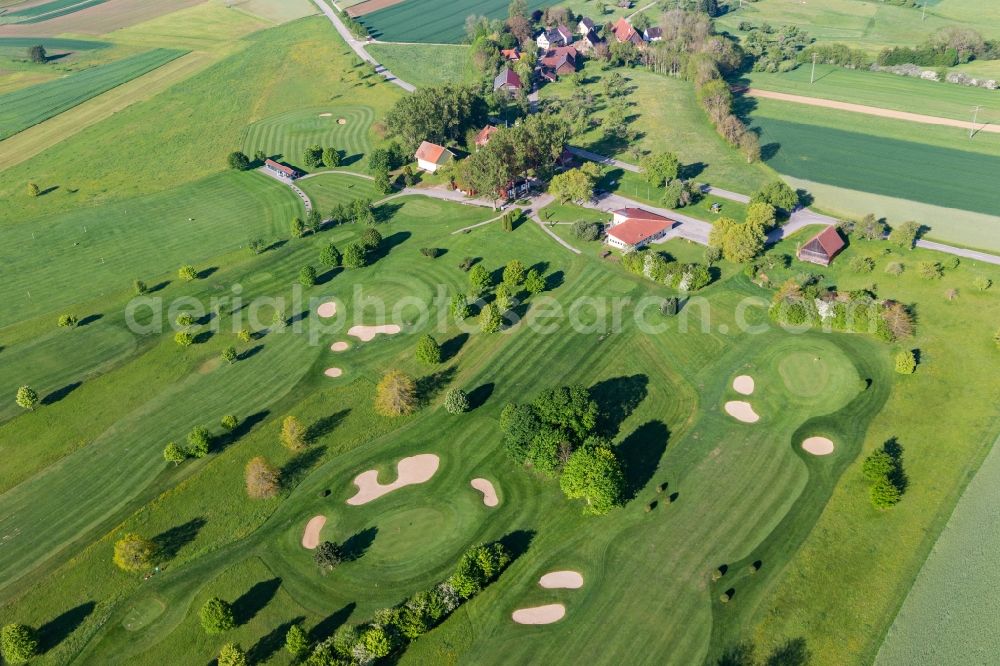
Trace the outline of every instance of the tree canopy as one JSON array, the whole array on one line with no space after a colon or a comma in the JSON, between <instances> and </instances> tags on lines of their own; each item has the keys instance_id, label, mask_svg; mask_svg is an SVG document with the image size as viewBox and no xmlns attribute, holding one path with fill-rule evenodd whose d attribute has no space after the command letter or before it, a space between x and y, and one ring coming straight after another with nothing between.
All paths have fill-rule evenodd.
<instances>
[{"instance_id":1,"label":"tree canopy","mask_svg":"<svg viewBox=\"0 0 1000 666\"><path fill-rule=\"evenodd\" d=\"M601 515L608 513L612 508L621 504L624 496L625 478L620 464L613 450L609 447L602 444L594 446L584 446L575 451L568 459L560 477L560 487L568 499L582 499L586 500L585 513Z\"/></svg>"},{"instance_id":2,"label":"tree canopy","mask_svg":"<svg viewBox=\"0 0 1000 666\"><path fill-rule=\"evenodd\" d=\"M401 97L386 115L386 123L389 135L400 138L408 150L413 150L424 140L440 144L461 141L469 129L482 127L486 122L487 105L479 91L473 86L444 85L437 87L420 88L411 94Z\"/></svg>"}]
</instances>

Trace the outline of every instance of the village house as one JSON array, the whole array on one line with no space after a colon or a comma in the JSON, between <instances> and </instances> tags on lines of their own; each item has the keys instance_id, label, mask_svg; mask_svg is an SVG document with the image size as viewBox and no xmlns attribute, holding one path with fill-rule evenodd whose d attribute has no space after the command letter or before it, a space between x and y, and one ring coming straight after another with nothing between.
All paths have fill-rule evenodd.
<instances>
[{"instance_id":1,"label":"village house","mask_svg":"<svg viewBox=\"0 0 1000 666\"><path fill-rule=\"evenodd\" d=\"M488 125L481 130L475 135L474 143L477 149L481 148L488 144L491 136L498 131L498 127L492 125Z\"/></svg>"},{"instance_id":2,"label":"village house","mask_svg":"<svg viewBox=\"0 0 1000 666\"><path fill-rule=\"evenodd\" d=\"M497 76L494 81L493 89L496 91L503 89L512 94L515 94L522 89L522 82L518 74L508 67L505 67Z\"/></svg>"},{"instance_id":3,"label":"village house","mask_svg":"<svg viewBox=\"0 0 1000 666\"><path fill-rule=\"evenodd\" d=\"M422 170L432 173L434 173L442 166L454 158L454 154L445 147L425 141L423 141L418 148L415 154L418 166Z\"/></svg>"},{"instance_id":4,"label":"village house","mask_svg":"<svg viewBox=\"0 0 1000 666\"><path fill-rule=\"evenodd\" d=\"M551 81L555 81L559 75L566 75L573 74L576 70L576 58L578 54L576 48L572 46L565 46L547 50L539 60L539 66L542 76Z\"/></svg>"},{"instance_id":5,"label":"village house","mask_svg":"<svg viewBox=\"0 0 1000 666\"><path fill-rule=\"evenodd\" d=\"M501 54L506 61L511 62L515 62L519 60L521 56L520 51L516 48L511 49L502 49Z\"/></svg>"},{"instance_id":6,"label":"village house","mask_svg":"<svg viewBox=\"0 0 1000 666\"><path fill-rule=\"evenodd\" d=\"M265 169L280 177L293 180L297 178L301 175L297 170L279 163L271 159L266 159L264 165Z\"/></svg>"},{"instance_id":7,"label":"village house","mask_svg":"<svg viewBox=\"0 0 1000 666\"><path fill-rule=\"evenodd\" d=\"M585 36L590 32L594 31L595 25L593 21L587 17L581 17L577 27L577 31L581 36Z\"/></svg>"},{"instance_id":8,"label":"village house","mask_svg":"<svg viewBox=\"0 0 1000 666\"><path fill-rule=\"evenodd\" d=\"M541 49L546 50L555 46L566 46L572 43L574 37L573 32L569 30L566 26L560 25L555 28L544 31L536 37L536 45Z\"/></svg>"},{"instance_id":9,"label":"village house","mask_svg":"<svg viewBox=\"0 0 1000 666\"><path fill-rule=\"evenodd\" d=\"M575 43L578 46L579 50L587 51L596 47L601 41L594 30L591 30Z\"/></svg>"},{"instance_id":10,"label":"village house","mask_svg":"<svg viewBox=\"0 0 1000 666\"><path fill-rule=\"evenodd\" d=\"M798 249L796 254L799 260L825 266L829 265L837 253L846 245L835 226L829 226L805 243Z\"/></svg>"},{"instance_id":11,"label":"village house","mask_svg":"<svg viewBox=\"0 0 1000 666\"><path fill-rule=\"evenodd\" d=\"M625 17L621 17L613 27L613 32L618 43L632 42L637 47L644 45L643 38L628 21Z\"/></svg>"},{"instance_id":12,"label":"village house","mask_svg":"<svg viewBox=\"0 0 1000 666\"><path fill-rule=\"evenodd\" d=\"M625 252L630 252L641 248L653 241L663 237L677 222L647 210L635 207L627 207L613 211L613 217L605 239L608 244Z\"/></svg>"}]
</instances>

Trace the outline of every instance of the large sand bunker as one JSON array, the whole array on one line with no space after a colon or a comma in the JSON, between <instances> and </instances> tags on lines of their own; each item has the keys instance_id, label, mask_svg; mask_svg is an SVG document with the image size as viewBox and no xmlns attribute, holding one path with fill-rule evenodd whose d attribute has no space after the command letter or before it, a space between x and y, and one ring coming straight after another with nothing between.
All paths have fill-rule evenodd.
<instances>
[{"instance_id":1,"label":"large sand bunker","mask_svg":"<svg viewBox=\"0 0 1000 666\"><path fill-rule=\"evenodd\" d=\"M512 614L513 621L520 624L540 625L553 623L562 619L565 615L565 607L561 604L550 604L541 606L515 610Z\"/></svg>"},{"instance_id":2,"label":"large sand bunker","mask_svg":"<svg viewBox=\"0 0 1000 666\"><path fill-rule=\"evenodd\" d=\"M318 316L325 318L335 317L337 308L336 303L331 301L332 302L325 302L318 306L317 311Z\"/></svg>"},{"instance_id":3,"label":"large sand bunker","mask_svg":"<svg viewBox=\"0 0 1000 666\"><path fill-rule=\"evenodd\" d=\"M309 549L315 549L319 544L320 532L326 521L326 517L322 515L318 515L309 520L305 528L301 542L303 547Z\"/></svg>"},{"instance_id":4,"label":"large sand bunker","mask_svg":"<svg viewBox=\"0 0 1000 666\"><path fill-rule=\"evenodd\" d=\"M349 348L349 344L347 342L339 341L333 343L330 348L331 351L336 352L341 352L345 351Z\"/></svg>"},{"instance_id":5,"label":"large sand bunker","mask_svg":"<svg viewBox=\"0 0 1000 666\"><path fill-rule=\"evenodd\" d=\"M471 487L483 493L483 503L489 507L494 507L498 505L499 501L493 484L488 480L481 478L476 478L471 481Z\"/></svg>"},{"instance_id":6,"label":"large sand bunker","mask_svg":"<svg viewBox=\"0 0 1000 666\"><path fill-rule=\"evenodd\" d=\"M439 465L439 456L432 454L422 454L405 458L397 462L397 480L390 484L383 485L378 482L378 470L369 470L360 474L353 480L358 488L358 492L346 501L351 505L359 505L364 504L395 490L406 486L423 483L432 478Z\"/></svg>"},{"instance_id":7,"label":"large sand bunker","mask_svg":"<svg viewBox=\"0 0 1000 666\"><path fill-rule=\"evenodd\" d=\"M828 455L834 452L834 444L830 439L823 437L809 437L802 442L801 447L808 453L819 456Z\"/></svg>"},{"instance_id":8,"label":"large sand bunker","mask_svg":"<svg viewBox=\"0 0 1000 666\"><path fill-rule=\"evenodd\" d=\"M760 417L754 411L749 402L743 401L727 401L724 406L725 411L731 416L744 423L754 423L758 421Z\"/></svg>"},{"instance_id":9,"label":"large sand bunker","mask_svg":"<svg viewBox=\"0 0 1000 666\"><path fill-rule=\"evenodd\" d=\"M334 115L333 114L329 112L324 112L326 113L321 113L320 112L319 117L331 117Z\"/></svg>"},{"instance_id":10,"label":"large sand bunker","mask_svg":"<svg viewBox=\"0 0 1000 666\"><path fill-rule=\"evenodd\" d=\"M323 373L328 377L334 378L342 376L342 369L334 367L330 367L332 368L327 368Z\"/></svg>"},{"instance_id":11,"label":"large sand bunker","mask_svg":"<svg viewBox=\"0 0 1000 666\"><path fill-rule=\"evenodd\" d=\"M742 375L735 378L732 385L735 391L743 395L751 395L754 391L755 386L754 379L747 375Z\"/></svg>"},{"instance_id":12,"label":"large sand bunker","mask_svg":"<svg viewBox=\"0 0 1000 666\"><path fill-rule=\"evenodd\" d=\"M578 589L583 586L584 582L582 575L575 571L565 570L551 572L542 576L539 581L539 585L544 588L551 589Z\"/></svg>"},{"instance_id":13,"label":"large sand bunker","mask_svg":"<svg viewBox=\"0 0 1000 666\"><path fill-rule=\"evenodd\" d=\"M389 325L369 326L357 325L352 327L347 331L347 335L355 337L364 342L372 340L377 334L381 333L391 335L399 333L401 329L399 325L391 324Z\"/></svg>"}]
</instances>

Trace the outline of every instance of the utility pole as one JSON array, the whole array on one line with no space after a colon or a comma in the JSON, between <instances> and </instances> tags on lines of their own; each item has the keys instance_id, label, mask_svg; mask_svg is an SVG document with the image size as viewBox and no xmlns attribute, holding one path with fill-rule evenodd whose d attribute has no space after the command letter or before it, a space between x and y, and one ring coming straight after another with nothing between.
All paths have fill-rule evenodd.
<instances>
[{"instance_id":1,"label":"utility pole","mask_svg":"<svg viewBox=\"0 0 1000 666\"><path fill-rule=\"evenodd\" d=\"M922 21L924 21L926 17L926 10L927 0L923 0L925 1L922 4Z\"/></svg>"},{"instance_id":2,"label":"utility pole","mask_svg":"<svg viewBox=\"0 0 1000 666\"><path fill-rule=\"evenodd\" d=\"M811 86L813 84L815 77L815 68L817 56L817 53L814 52L812 55L812 68L810 82Z\"/></svg>"},{"instance_id":3,"label":"utility pole","mask_svg":"<svg viewBox=\"0 0 1000 666\"><path fill-rule=\"evenodd\" d=\"M970 140L974 137L978 111L982 108L979 104L973 108L973 115L972 122L970 126L969 135Z\"/></svg>"}]
</instances>

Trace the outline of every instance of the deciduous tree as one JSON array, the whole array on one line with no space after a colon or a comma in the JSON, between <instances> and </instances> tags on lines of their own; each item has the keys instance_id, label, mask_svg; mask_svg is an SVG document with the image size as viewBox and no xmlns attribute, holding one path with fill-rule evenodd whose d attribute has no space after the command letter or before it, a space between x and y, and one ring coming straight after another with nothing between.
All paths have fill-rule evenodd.
<instances>
[{"instance_id":1,"label":"deciduous tree","mask_svg":"<svg viewBox=\"0 0 1000 666\"><path fill-rule=\"evenodd\" d=\"M247 666L248 662L247 654L238 643L226 643L221 649L217 660L218 666Z\"/></svg>"},{"instance_id":2,"label":"deciduous tree","mask_svg":"<svg viewBox=\"0 0 1000 666\"><path fill-rule=\"evenodd\" d=\"M445 410L451 414L459 414L468 411L470 406L466 392L458 388L453 388L446 393L444 404Z\"/></svg>"},{"instance_id":3,"label":"deciduous tree","mask_svg":"<svg viewBox=\"0 0 1000 666\"><path fill-rule=\"evenodd\" d=\"M400 371L394 369L385 373L376 388L375 407L376 411L386 416L399 416L409 414L415 411L418 403L418 398L415 383L412 378Z\"/></svg>"},{"instance_id":4,"label":"deciduous tree","mask_svg":"<svg viewBox=\"0 0 1000 666\"><path fill-rule=\"evenodd\" d=\"M568 499L585 499L585 513L603 515L622 503L625 485L625 477L613 450L603 445L582 447L570 455L560 478L560 486Z\"/></svg>"},{"instance_id":5,"label":"deciduous tree","mask_svg":"<svg viewBox=\"0 0 1000 666\"><path fill-rule=\"evenodd\" d=\"M262 456L257 456L249 460L245 468L245 483L248 496L255 499L267 499L277 496L280 489L280 472Z\"/></svg>"},{"instance_id":6,"label":"deciduous tree","mask_svg":"<svg viewBox=\"0 0 1000 666\"><path fill-rule=\"evenodd\" d=\"M285 642L285 650L295 659L300 660L308 653L311 647L311 642L308 637L308 634L303 630L299 624L293 624L286 633Z\"/></svg>"},{"instance_id":7,"label":"deciduous tree","mask_svg":"<svg viewBox=\"0 0 1000 666\"><path fill-rule=\"evenodd\" d=\"M440 346L434 338L430 334L425 334L418 339L415 350L415 356L418 361L427 364L435 364L440 363L442 354Z\"/></svg>"},{"instance_id":8,"label":"deciduous tree","mask_svg":"<svg viewBox=\"0 0 1000 666\"><path fill-rule=\"evenodd\" d=\"M363 246L357 243L352 243L346 246L343 258L343 263L346 268L360 268L365 266L367 262L367 255Z\"/></svg>"},{"instance_id":9,"label":"deciduous tree","mask_svg":"<svg viewBox=\"0 0 1000 666\"><path fill-rule=\"evenodd\" d=\"M36 391L28 386L21 386L17 391L15 401L18 406L29 411L33 411L38 405L40 400Z\"/></svg>"},{"instance_id":10,"label":"deciduous tree","mask_svg":"<svg viewBox=\"0 0 1000 666\"><path fill-rule=\"evenodd\" d=\"M25 624L11 623L4 626L0 633L0 647L5 663L10 664L25 664L38 654L39 644L35 630Z\"/></svg>"},{"instance_id":11,"label":"deciduous tree","mask_svg":"<svg viewBox=\"0 0 1000 666\"><path fill-rule=\"evenodd\" d=\"M228 163L230 168L234 170L245 171L251 167L251 162L247 155L239 151L234 151L228 155Z\"/></svg>"},{"instance_id":12,"label":"deciduous tree","mask_svg":"<svg viewBox=\"0 0 1000 666\"><path fill-rule=\"evenodd\" d=\"M149 568L157 551L156 543L135 533L127 533L114 544L113 562L121 569L130 572L138 572Z\"/></svg>"},{"instance_id":13,"label":"deciduous tree","mask_svg":"<svg viewBox=\"0 0 1000 666\"><path fill-rule=\"evenodd\" d=\"M677 178L679 172L680 164L676 154L664 151L664 152L653 153L643 159L641 165L647 181L652 187L662 187L667 183Z\"/></svg>"},{"instance_id":14,"label":"deciduous tree","mask_svg":"<svg viewBox=\"0 0 1000 666\"><path fill-rule=\"evenodd\" d=\"M232 607L230 603L218 597L214 597L206 601L199 611L199 616L200 622L204 630L208 634L217 634L232 629L236 626L235 619Z\"/></svg>"},{"instance_id":15,"label":"deciduous tree","mask_svg":"<svg viewBox=\"0 0 1000 666\"><path fill-rule=\"evenodd\" d=\"M204 457L209 453L211 445L211 436L208 430L201 425L192 429L187 438L188 447L187 451L192 456L198 458Z\"/></svg>"},{"instance_id":16,"label":"deciduous tree","mask_svg":"<svg viewBox=\"0 0 1000 666\"><path fill-rule=\"evenodd\" d=\"M306 438L307 430L301 421L295 415L288 415L283 420L279 438L282 444L287 448L293 451L298 451L304 449L307 444Z\"/></svg>"},{"instance_id":17,"label":"deciduous tree","mask_svg":"<svg viewBox=\"0 0 1000 666\"><path fill-rule=\"evenodd\" d=\"M187 458L187 453L179 446L172 442L171 442L166 445L163 453L164 459L168 462L172 462L177 466Z\"/></svg>"}]
</instances>

